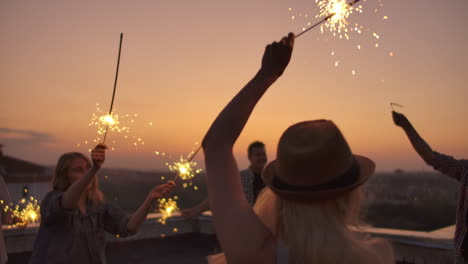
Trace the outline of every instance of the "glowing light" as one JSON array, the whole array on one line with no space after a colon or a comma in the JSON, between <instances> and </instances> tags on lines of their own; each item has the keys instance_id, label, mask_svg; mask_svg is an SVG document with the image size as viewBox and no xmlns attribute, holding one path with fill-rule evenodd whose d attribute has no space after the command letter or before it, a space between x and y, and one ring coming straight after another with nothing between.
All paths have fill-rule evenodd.
<instances>
[{"instance_id":1,"label":"glowing light","mask_svg":"<svg viewBox=\"0 0 468 264\"><path fill-rule=\"evenodd\" d=\"M92 115L92 117L89 123L89 126L93 126L97 127L97 131L98 135L105 135L106 130L111 131L115 131L119 133L125 132L129 132L129 128L127 126L121 125L121 119L119 119L121 116L114 111L110 114L106 114L100 107L99 104L96 104L96 111ZM85 141L85 145L89 142ZM121 118L126 118L124 116Z\"/></svg>"},{"instance_id":2,"label":"glowing light","mask_svg":"<svg viewBox=\"0 0 468 264\"><path fill-rule=\"evenodd\" d=\"M183 180L190 180L192 179L203 170L199 169L195 169L194 167L197 166L197 163L192 161L188 161L188 157L187 159L182 156L181 156L179 161L173 162L173 164L166 163L166 165L171 171L176 172L178 173L177 177L179 177ZM189 154L189 158L193 153L193 152Z\"/></svg>"},{"instance_id":3,"label":"glowing light","mask_svg":"<svg viewBox=\"0 0 468 264\"><path fill-rule=\"evenodd\" d=\"M356 2L360 1L360 0L315 0L316 6L316 16L309 16L322 19L318 21L312 21L312 24L308 18L302 26L309 25L299 33L299 36L308 31L315 26L319 26L321 34L328 34L341 40L348 40L352 39L353 35L359 37L360 43L353 44L358 50L362 50L366 47L371 48L372 45L378 48L380 44L376 42L382 40L382 36L373 30L364 27L364 26L354 22L353 20L357 19L356 15L362 14L364 12L363 8L367 5L360 5ZM377 9L369 8L370 14L380 21L388 19L387 16L380 15L374 16L372 12L380 12ZM305 16L301 17L300 12L289 12L288 17L294 16L295 20L307 17ZM364 36L372 39L373 43L369 45L362 42ZM338 58L333 58L334 66L338 66ZM339 56L335 49L335 52L331 50L331 56ZM365 2L367 0L362 0L361 2ZM324 39L328 42L328 38Z\"/></svg>"},{"instance_id":4,"label":"glowing light","mask_svg":"<svg viewBox=\"0 0 468 264\"><path fill-rule=\"evenodd\" d=\"M347 27L349 23L347 20L350 15L355 11L363 12L362 11L361 7L354 7L350 5L344 0L320 0L317 4L319 8L319 14L315 17L320 18L328 18L325 23L321 25L321 30L322 34L327 28L331 33L332 31L334 36L338 35L341 38L346 37L344 38L349 39L348 32L350 31Z\"/></svg>"},{"instance_id":5,"label":"glowing light","mask_svg":"<svg viewBox=\"0 0 468 264\"><path fill-rule=\"evenodd\" d=\"M158 210L161 214L161 216L158 220L158 222L164 225L166 224L166 220L172 216L173 212L175 212L179 210L178 206L176 201L170 198L162 198L158 200Z\"/></svg>"},{"instance_id":6,"label":"glowing light","mask_svg":"<svg viewBox=\"0 0 468 264\"><path fill-rule=\"evenodd\" d=\"M85 139L84 144L89 144L87 143L96 144L102 142L103 138L106 133L115 132L123 135L124 139L129 139L134 141L128 144L135 146L143 145L145 144L142 138L130 135L131 130L127 123L134 123L134 120L128 120L134 117L138 117L138 114L118 114L115 109L109 114L104 111L97 103L96 105L96 110L92 115L88 125L96 128L97 132L97 137L90 141ZM108 145L112 151L116 149L112 146L109 146L111 144ZM116 143L115 139L112 144ZM82 144L78 144L77 147L78 147Z\"/></svg>"},{"instance_id":7,"label":"glowing light","mask_svg":"<svg viewBox=\"0 0 468 264\"><path fill-rule=\"evenodd\" d=\"M40 207L37 200L31 196L28 200L24 199L20 200L18 204L14 205L5 205L3 209L6 214L11 214L15 222L13 226L22 228L27 226L27 224L37 222L40 220ZM5 204L2 200L0 204Z\"/></svg>"},{"instance_id":8,"label":"glowing light","mask_svg":"<svg viewBox=\"0 0 468 264\"><path fill-rule=\"evenodd\" d=\"M107 114L109 115L100 116L102 117L99 118L100 120L103 124L112 126L113 125L118 124L118 116L115 117L115 118L111 115Z\"/></svg>"}]
</instances>

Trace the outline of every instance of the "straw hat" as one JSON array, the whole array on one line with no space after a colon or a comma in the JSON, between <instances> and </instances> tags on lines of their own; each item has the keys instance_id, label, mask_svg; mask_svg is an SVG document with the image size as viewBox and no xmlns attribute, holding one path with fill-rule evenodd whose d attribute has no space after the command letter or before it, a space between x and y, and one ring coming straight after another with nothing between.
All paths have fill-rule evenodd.
<instances>
[{"instance_id":1,"label":"straw hat","mask_svg":"<svg viewBox=\"0 0 468 264\"><path fill-rule=\"evenodd\" d=\"M285 131L279 141L277 152L277 159L268 164L262 174L264 183L274 192L284 199L307 202L323 199L332 199L357 187L365 182L373 173L375 169L375 162L363 156L353 155L345 139L339 129L331 120L314 120L294 124Z\"/></svg>"}]
</instances>

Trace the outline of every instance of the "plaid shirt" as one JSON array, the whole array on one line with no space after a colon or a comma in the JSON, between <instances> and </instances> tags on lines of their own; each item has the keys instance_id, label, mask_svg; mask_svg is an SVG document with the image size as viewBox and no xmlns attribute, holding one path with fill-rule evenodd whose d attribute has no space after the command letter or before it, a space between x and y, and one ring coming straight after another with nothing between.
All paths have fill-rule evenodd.
<instances>
[{"instance_id":1,"label":"plaid shirt","mask_svg":"<svg viewBox=\"0 0 468 264\"><path fill-rule=\"evenodd\" d=\"M253 171L249 168L246 169L241 171L240 170L241 181L245 196L250 205L254 206L253 205L255 201L253 184L254 178L255 177Z\"/></svg>"},{"instance_id":2,"label":"plaid shirt","mask_svg":"<svg viewBox=\"0 0 468 264\"><path fill-rule=\"evenodd\" d=\"M72 209L63 208L61 204L63 193L55 190L48 193L41 203L41 221L33 250L29 264L87 263L94 264L106 264L105 252L106 242L105 232L122 237L124 237L134 234L127 231L127 226L130 216L120 209L111 205L106 203L95 206L88 202L86 215L82 215L78 208Z\"/></svg>"},{"instance_id":3,"label":"plaid shirt","mask_svg":"<svg viewBox=\"0 0 468 264\"><path fill-rule=\"evenodd\" d=\"M2 174L0 174L0 200L4 202L3 203L2 205L0 201L0 264L5 264L7 261L7 255L2 228L1 230L2 219L4 215L3 209L4 205L9 205L11 201L11 199Z\"/></svg>"},{"instance_id":4,"label":"plaid shirt","mask_svg":"<svg viewBox=\"0 0 468 264\"><path fill-rule=\"evenodd\" d=\"M465 237L467 234L467 227L466 227L468 207L467 192L468 168L468 160L457 160L450 156L434 152L434 161L430 165L436 170L442 173L459 181L460 184L459 187L456 217L456 226L454 240L455 248L457 256L460 259L464 253L463 250L468 250L468 248L463 248L463 244Z\"/></svg>"}]
</instances>

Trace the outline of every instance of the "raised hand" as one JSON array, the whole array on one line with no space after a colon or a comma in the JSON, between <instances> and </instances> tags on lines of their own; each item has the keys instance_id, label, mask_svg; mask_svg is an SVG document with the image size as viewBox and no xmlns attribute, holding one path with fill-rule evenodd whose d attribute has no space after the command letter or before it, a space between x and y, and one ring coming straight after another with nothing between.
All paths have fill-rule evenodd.
<instances>
[{"instance_id":1,"label":"raised hand","mask_svg":"<svg viewBox=\"0 0 468 264\"><path fill-rule=\"evenodd\" d=\"M148 197L149 199L153 200L165 197L166 196L173 190L175 186L175 182L173 181L168 181L167 183L159 185L155 187L149 192Z\"/></svg>"},{"instance_id":2,"label":"raised hand","mask_svg":"<svg viewBox=\"0 0 468 264\"><path fill-rule=\"evenodd\" d=\"M104 144L101 143L97 145L93 149L91 153L91 157L94 169L100 169L105 160L105 151L107 148L108 147Z\"/></svg>"},{"instance_id":3,"label":"raised hand","mask_svg":"<svg viewBox=\"0 0 468 264\"><path fill-rule=\"evenodd\" d=\"M262 66L260 71L268 76L277 77L281 76L290 61L294 45L294 41L295 37L293 33L289 33L287 37L283 37L280 42L274 42L266 47L263 57L262 62Z\"/></svg>"},{"instance_id":4,"label":"raised hand","mask_svg":"<svg viewBox=\"0 0 468 264\"><path fill-rule=\"evenodd\" d=\"M410 123L406 116L400 113L393 111L392 110L392 115L395 126L396 125L403 128L404 128L411 124Z\"/></svg>"}]
</instances>

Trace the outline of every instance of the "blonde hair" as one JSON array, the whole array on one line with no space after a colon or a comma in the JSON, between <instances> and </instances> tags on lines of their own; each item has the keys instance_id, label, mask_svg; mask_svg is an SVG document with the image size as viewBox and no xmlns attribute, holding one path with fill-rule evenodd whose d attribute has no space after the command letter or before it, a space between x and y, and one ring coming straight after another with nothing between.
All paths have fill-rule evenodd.
<instances>
[{"instance_id":1,"label":"blonde hair","mask_svg":"<svg viewBox=\"0 0 468 264\"><path fill-rule=\"evenodd\" d=\"M289 250L289 263L301 264L306 263L325 263L329 264L342 263L344 259L349 263L363 263L366 255L379 255L374 248L377 244L385 244L383 250L385 256L379 257L386 263L394 263L390 245L382 239L370 239L350 230L350 227L357 227L360 223L360 212L362 196L360 187L335 199L318 201L314 203L300 203L283 199L277 196L272 190L267 187L260 194L254 206L254 210L258 217L273 234L278 242L282 243ZM209 256L209 263L227 263L224 254Z\"/></svg>"},{"instance_id":2,"label":"blonde hair","mask_svg":"<svg viewBox=\"0 0 468 264\"><path fill-rule=\"evenodd\" d=\"M76 159L80 159L85 160L89 168L91 167L91 162L88 157L78 152L71 152L64 154L59 158L52 181L52 189L57 190L64 192L71 186L71 182L69 176L69 170L71 162ZM104 195L99 189L97 177L95 177L91 182L90 188L87 189L85 195L86 195L86 199L92 201L96 205L103 203L104 199Z\"/></svg>"}]
</instances>

